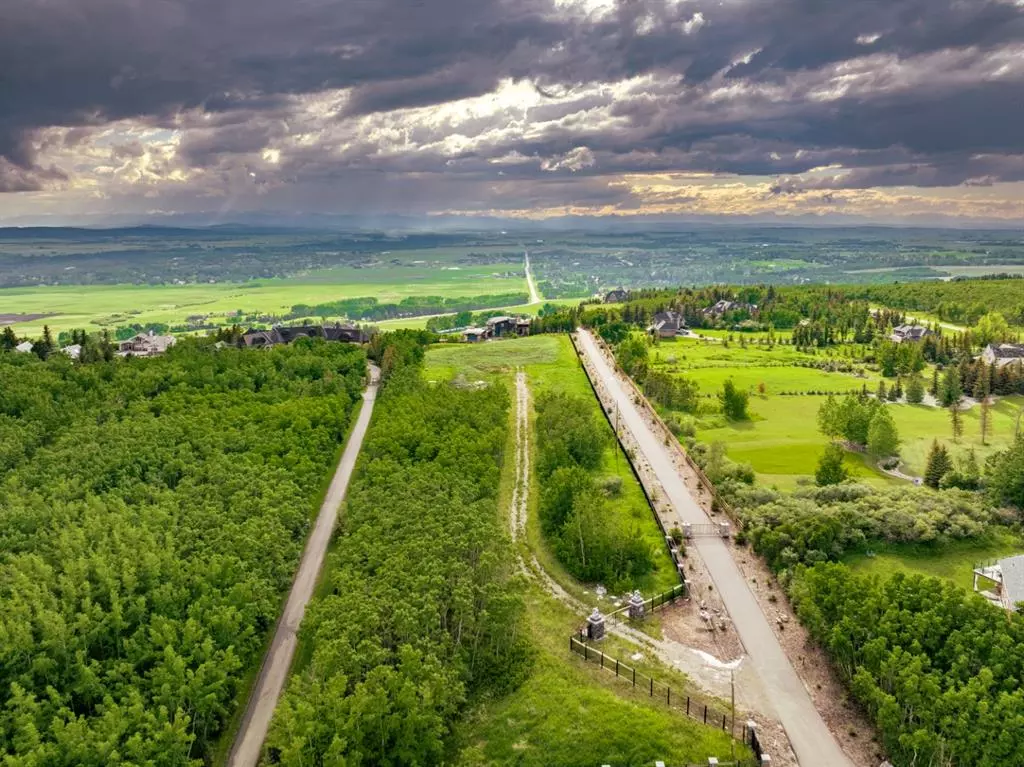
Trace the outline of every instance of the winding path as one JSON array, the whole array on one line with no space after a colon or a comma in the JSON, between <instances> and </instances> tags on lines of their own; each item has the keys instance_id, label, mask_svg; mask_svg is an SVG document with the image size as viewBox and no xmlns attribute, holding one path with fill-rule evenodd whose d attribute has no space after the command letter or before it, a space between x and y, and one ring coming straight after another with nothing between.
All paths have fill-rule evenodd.
<instances>
[{"instance_id":1,"label":"winding path","mask_svg":"<svg viewBox=\"0 0 1024 767\"><path fill-rule=\"evenodd\" d=\"M540 303L542 300L537 290L530 266L528 251L524 251L524 259L525 273L528 284L529 294L529 300L530 304Z\"/></svg>"},{"instance_id":2,"label":"winding path","mask_svg":"<svg viewBox=\"0 0 1024 767\"><path fill-rule=\"evenodd\" d=\"M297 632L306 607L312 596L335 524L340 505L343 500L370 421L378 389L379 371L375 365L370 365L370 382L363 394L363 404L325 497L304 551L286 603L251 695L228 760L229 767L254 767L258 764L263 744L278 700L285 684L297 643Z\"/></svg>"},{"instance_id":3,"label":"winding path","mask_svg":"<svg viewBox=\"0 0 1024 767\"><path fill-rule=\"evenodd\" d=\"M809 694L786 655L726 544L719 537L698 537L691 544L701 556L747 652L750 664L765 689L773 698L776 717L782 724L800 764L806 767L852 767L853 763L841 749L814 705ZM708 524L710 520L692 496L675 467L668 448L651 429L627 390L589 332L581 328L578 333L581 350L587 357L600 379L599 383L611 396L619 412L619 424L630 431L681 522Z\"/></svg>"}]
</instances>

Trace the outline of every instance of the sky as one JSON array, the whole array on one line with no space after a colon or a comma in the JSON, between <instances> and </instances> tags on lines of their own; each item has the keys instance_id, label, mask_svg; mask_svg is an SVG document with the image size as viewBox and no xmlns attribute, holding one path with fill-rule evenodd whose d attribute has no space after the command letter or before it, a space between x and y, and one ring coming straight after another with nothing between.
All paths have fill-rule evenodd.
<instances>
[{"instance_id":1,"label":"sky","mask_svg":"<svg viewBox=\"0 0 1024 767\"><path fill-rule=\"evenodd\" d=\"M448 216L552 219L568 215L737 221L992 224L1024 226L1024 0L0 0L0 225L90 223L197 216L214 223L243 215Z\"/></svg>"}]
</instances>

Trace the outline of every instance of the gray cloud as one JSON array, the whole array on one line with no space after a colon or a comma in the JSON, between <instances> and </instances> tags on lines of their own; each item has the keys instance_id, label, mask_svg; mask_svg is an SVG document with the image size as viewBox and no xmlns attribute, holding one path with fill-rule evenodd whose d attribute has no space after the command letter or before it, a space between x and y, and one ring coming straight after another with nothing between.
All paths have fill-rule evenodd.
<instances>
[{"instance_id":1,"label":"gray cloud","mask_svg":"<svg viewBox=\"0 0 1024 767\"><path fill-rule=\"evenodd\" d=\"M181 141L161 167L210 171L211 177L165 195L218 194L217 185L241 185L230 194L275 194L283 203L323 198L323 184L359 185L374 204L401 208L431 200L439 209L495 196L497 184L515 205L636 204L629 194L606 183L614 174L705 172L778 177L777 193L886 186L980 185L1024 179L1024 6L999 0L893 0L883 3L842 0L634 0L588 16L546 0L322 0L312 3L269 0L7 0L0 4L0 192L26 192L64 183L73 172L41 160L57 149L44 129L63 125L63 149L89 143L90 131L122 119L181 132ZM397 117L375 134L356 126L394 112L485 96L506 81L529 81L550 98L516 113L457 114L427 121ZM304 97L348 91L311 121ZM145 147L127 140L107 152L117 163L141 159ZM381 136L401 130L406 150L387 146ZM298 131L314 137L300 146L286 143ZM278 146L279 160L263 162L261 151ZM466 139L455 146L444 142L455 132ZM813 169L840 164L843 174Z\"/></svg>"}]
</instances>

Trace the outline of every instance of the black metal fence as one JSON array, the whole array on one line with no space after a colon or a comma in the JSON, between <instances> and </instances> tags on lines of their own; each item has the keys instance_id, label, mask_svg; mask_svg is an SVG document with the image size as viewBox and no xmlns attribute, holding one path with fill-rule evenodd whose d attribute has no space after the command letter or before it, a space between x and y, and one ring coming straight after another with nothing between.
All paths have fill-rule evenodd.
<instances>
[{"instance_id":1,"label":"black metal fence","mask_svg":"<svg viewBox=\"0 0 1024 767\"><path fill-rule=\"evenodd\" d=\"M595 398L601 406L601 411L614 433L618 447L626 457L632 473L640 487L657 524L662 534L679 578L685 595L687 586L683 568L682 556L678 546L673 540L669 532L665 527L657 511L657 506L635 464L635 460L624 441L612 417L611 413L607 410L584 359L584 355L579 348L575 333L570 333L569 338Z\"/></svg>"},{"instance_id":2,"label":"black metal fence","mask_svg":"<svg viewBox=\"0 0 1024 767\"><path fill-rule=\"evenodd\" d=\"M663 701L666 706L681 711L691 718L708 725L718 727L752 746L751 739L756 740L756 734L743 723L738 734L731 716L721 705L676 689L645 674L613 657L606 654L574 636L569 638L569 650L587 661L593 662L635 688L645 692L651 697Z\"/></svg>"}]
</instances>

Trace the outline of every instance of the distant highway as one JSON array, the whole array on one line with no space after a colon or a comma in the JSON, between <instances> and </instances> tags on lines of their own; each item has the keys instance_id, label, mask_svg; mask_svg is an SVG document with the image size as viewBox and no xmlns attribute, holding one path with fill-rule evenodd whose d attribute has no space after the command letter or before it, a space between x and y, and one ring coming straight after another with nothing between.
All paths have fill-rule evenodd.
<instances>
[{"instance_id":1,"label":"distant highway","mask_svg":"<svg viewBox=\"0 0 1024 767\"><path fill-rule=\"evenodd\" d=\"M853 767L853 763L844 753L815 707L808 692L794 669L725 543L716 536L694 538L691 544L699 553L739 635L751 663L767 693L772 696L777 717L783 726L799 762L804 767ZM665 492L680 522L708 524L710 520L690 493L674 464L669 448L655 433L641 414L633 399L590 333L582 327L578 333L581 351L590 361L600 381L595 382L609 392L618 410L621 426L629 430Z\"/></svg>"},{"instance_id":2,"label":"distant highway","mask_svg":"<svg viewBox=\"0 0 1024 767\"><path fill-rule=\"evenodd\" d=\"M228 760L229 767L256 767L271 720L290 668L297 641L296 635L306 607L312 596L335 524L339 507L344 498L372 414L378 387L379 369L370 365L371 380L363 395L364 402L334 475L303 553L290 593L256 683L250 694L247 707Z\"/></svg>"},{"instance_id":3,"label":"distant highway","mask_svg":"<svg viewBox=\"0 0 1024 767\"><path fill-rule=\"evenodd\" d=\"M528 252L524 250L524 261L526 278L528 283L529 295L529 303L532 304L540 303L542 299L537 290L531 270Z\"/></svg>"}]
</instances>

